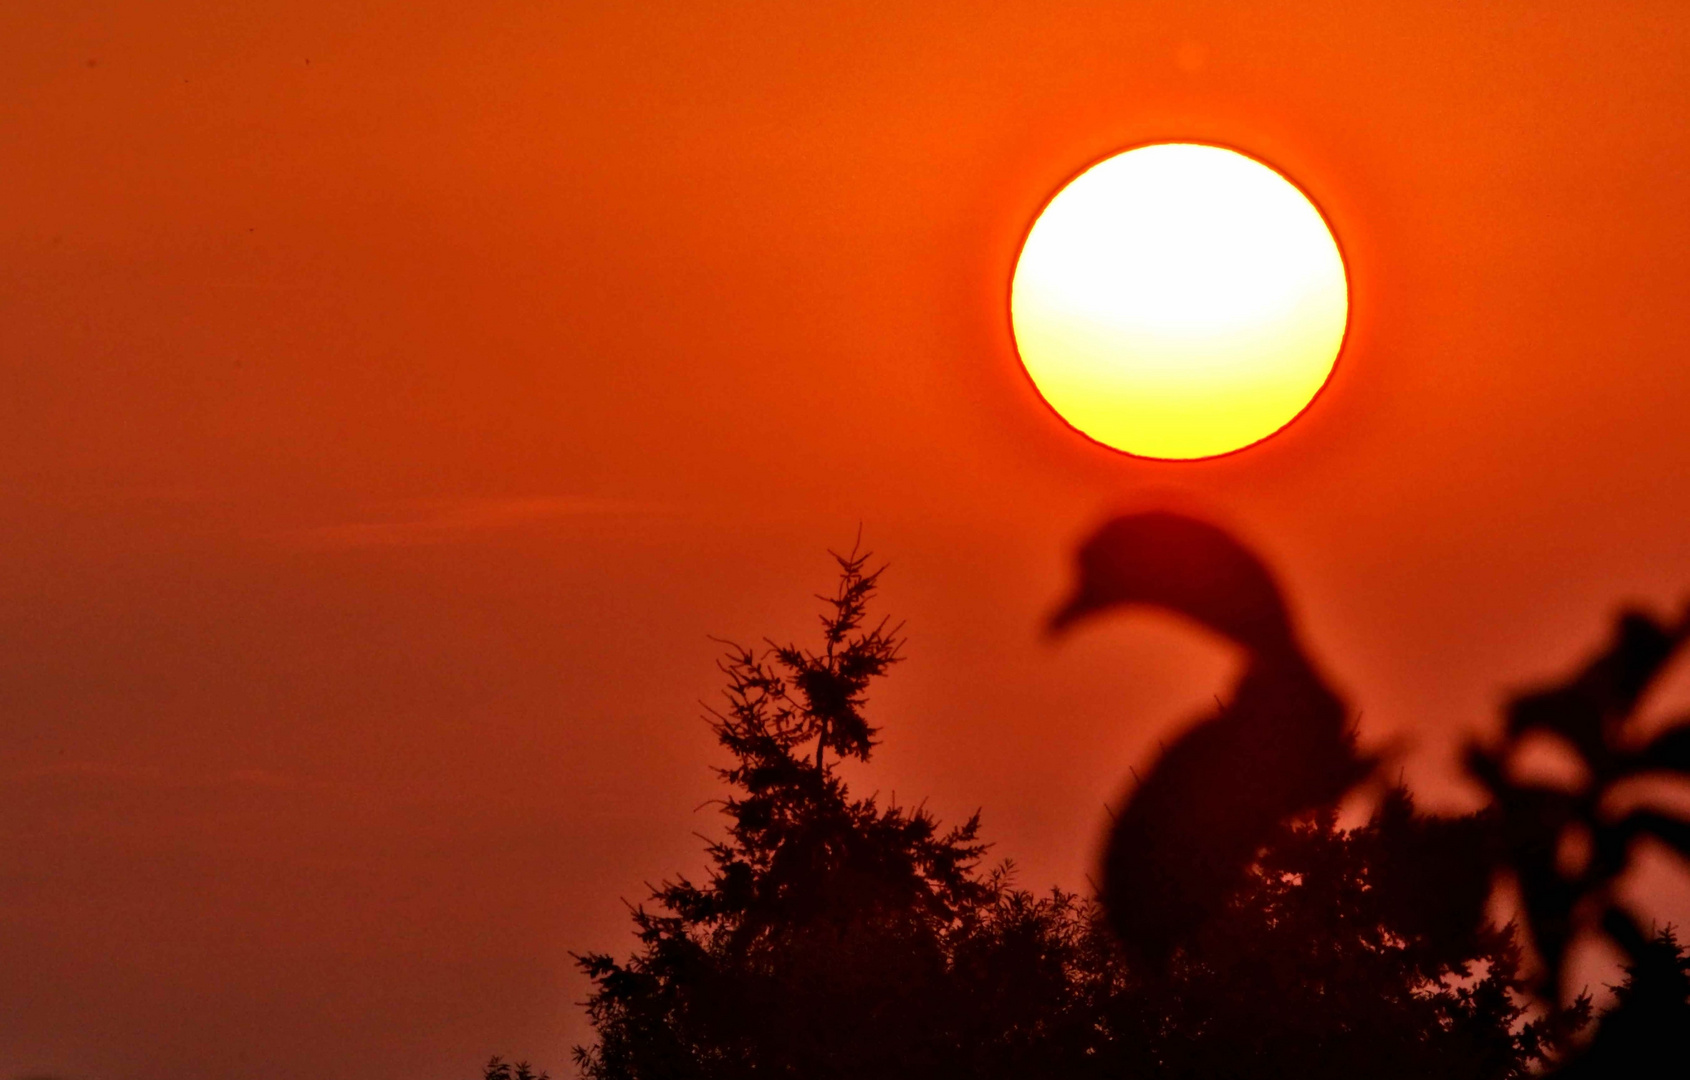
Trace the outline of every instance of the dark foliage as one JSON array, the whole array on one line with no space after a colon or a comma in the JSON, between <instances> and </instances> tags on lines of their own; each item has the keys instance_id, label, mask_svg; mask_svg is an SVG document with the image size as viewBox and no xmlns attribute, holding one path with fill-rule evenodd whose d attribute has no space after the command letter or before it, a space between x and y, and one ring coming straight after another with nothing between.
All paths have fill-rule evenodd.
<instances>
[{"instance_id":1,"label":"dark foliage","mask_svg":"<svg viewBox=\"0 0 1690 1080\"><path fill-rule=\"evenodd\" d=\"M497 1055L490 1059L483 1072L483 1080L549 1080L548 1074L544 1072L535 1073L527 1062L519 1062L513 1065L504 1061Z\"/></svg>"},{"instance_id":2,"label":"dark foliage","mask_svg":"<svg viewBox=\"0 0 1690 1080\"><path fill-rule=\"evenodd\" d=\"M1690 722L1679 721L1648 743L1638 739L1633 713L1643 694L1690 634L1690 617L1668 627L1641 613L1627 611L1618 620L1611 645L1567 681L1516 698L1509 706L1504 740L1495 748L1472 747L1469 768L1489 788L1499 808L1499 857L1519 883L1530 931L1545 961L1548 989L1556 992L1566 948L1578 930L1601 928L1638 964L1644 964L1653 951L1648 937L1611 894L1613 883L1626 868L1634 841L1647 836L1690 856L1690 822L1647 808L1618 812L1620 789L1628 780L1648 775L1690 777ZM1511 757L1534 738L1551 740L1574 754L1587 781L1571 788L1512 781L1507 770ZM1562 857L1563 849L1576 836L1589 855L1571 866Z\"/></svg>"},{"instance_id":3,"label":"dark foliage","mask_svg":"<svg viewBox=\"0 0 1690 1080\"><path fill-rule=\"evenodd\" d=\"M1620 614L1609 646L1565 681L1518 697L1509 705L1504 736L1498 746L1470 748L1469 770L1489 788L1497 805L1496 863L1516 881L1534 944L1544 961L1546 993L1561 993L1561 974L1568 946L1580 931L1603 933L1625 953L1627 978L1588 1049L1558 1076L1682 1077L1690 1050L1690 962L1670 929L1649 935L1614 893L1615 883L1626 870L1638 840L1658 841L1681 857L1690 857L1690 823L1663 807L1638 806L1625 796L1628 783L1646 777L1681 783L1690 778L1690 717L1674 720L1650 739L1638 733L1637 704L1690 636L1690 613L1669 625L1637 611ZM1533 739L1548 739L1574 754L1584 780L1569 786L1514 781L1509 770L1512 758Z\"/></svg>"},{"instance_id":4,"label":"dark foliage","mask_svg":"<svg viewBox=\"0 0 1690 1080\"><path fill-rule=\"evenodd\" d=\"M1626 966L1626 980L1616 988L1616 1005L1606 1013L1589 1050L1556 1074L1556 1080L1582 1080L1611 1077L1644 1078L1682 1077L1686 1073L1685 1041L1690 1035L1690 955L1670 927L1648 939L1635 959Z\"/></svg>"},{"instance_id":5,"label":"dark foliage","mask_svg":"<svg viewBox=\"0 0 1690 1080\"><path fill-rule=\"evenodd\" d=\"M867 686L897 661L900 641L884 622L865 630L866 605L879 573L865 571L866 555L839 556L842 578L823 621L822 652L775 645L763 652L736 647L722 664L728 683L725 708L710 715L714 731L734 760L719 772L734 793L723 803L729 836L708 849L713 866L709 882L672 881L654 891L656 909L633 912L643 950L625 966L602 954L580 960L599 988L587 1006L600 1043L576 1056L589 1077L738 1076L757 1072L809 1076L873 1076L937 1064L918 1055L945 1006L946 936L988 898L989 886L972 872L983 851L976 819L945 831L926 810L881 805L876 798L853 798L828 757L868 760L876 733L861 714Z\"/></svg>"},{"instance_id":6,"label":"dark foliage","mask_svg":"<svg viewBox=\"0 0 1690 1080\"><path fill-rule=\"evenodd\" d=\"M1394 789L1365 827L1339 831L1330 810L1283 826L1250 866L1245 887L1173 962L1177 1005L1173 1026L1180 1033L1167 1054L1174 1075L1260 1077L1514 1077L1543 1062L1588 1018L1589 1000L1529 1021L1521 998L1521 957L1511 927L1472 925L1458 944L1443 938L1418 904L1428 890L1405 863L1430 829L1475 826L1474 817L1440 821L1417 814L1406 790ZM1163 987L1147 986L1151 1013L1162 1007Z\"/></svg>"},{"instance_id":7,"label":"dark foliage","mask_svg":"<svg viewBox=\"0 0 1690 1080\"><path fill-rule=\"evenodd\" d=\"M824 616L822 650L734 648L723 663L727 702L709 719L731 762L724 768L726 836L710 846L709 880L665 882L633 915L640 948L626 962L598 953L580 958L595 987L587 1006L598 1042L577 1052L577 1065L589 1080L974 1078L1261 1077L1516 1077L1580 1021L1587 1004L1527 1025L1517 997L1519 958L1510 930L1463 922L1463 937L1442 932L1471 899L1430 889L1416 874L1424 849L1464 852L1485 829L1478 819L1428 820L1398 791L1362 829L1338 830L1330 813L1270 819L1212 903L1214 917L1187 924L1179 943L1146 964L1100 924L1092 904L1064 892L1038 896L1016 888L1008 865L986 872L977 817L947 830L928 813L853 796L835 766L843 757L868 762L877 734L863 714L867 690L899 657L898 631L865 622L877 575L856 555L840 558L841 584ZM1346 739L1329 742L1353 771Z\"/></svg>"}]
</instances>

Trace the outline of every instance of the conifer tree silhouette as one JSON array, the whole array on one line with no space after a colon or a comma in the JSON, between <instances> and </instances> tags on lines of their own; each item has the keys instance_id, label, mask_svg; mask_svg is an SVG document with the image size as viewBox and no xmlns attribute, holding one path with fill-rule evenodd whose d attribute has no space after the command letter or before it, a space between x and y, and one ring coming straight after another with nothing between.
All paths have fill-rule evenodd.
<instances>
[{"instance_id":1,"label":"conifer tree silhouette","mask_svg":"<svg viewBox=\"0 0 1690 1080\"><path fill-rule=\"evenodd\" d=\"M977 816L946 831L929 812L852 797L835 766L842 760L869 760L877 731L862 715L868 686L899 660L898 629L883 621L868 627L865 613L881 572L867 570L867 552L839 556L839 588L825 601L820 651L771 644L761 651L732 645L721 666L727 682L724 707L710 710L710 723L733 762L718 772L733 792L722 804L728 838L710 844L711 879L698 884L681 877L653 891L657 912L638 907L633 914L643 951L625 965L597 953L580 961L599 988L587 1006L600 1042L577 1052L577 1064L588 1077L729 1076L760 1068L800 1076L890 1076L931 1062L931 1039L945 1004L946 937L990 890L973 871L983 853Z\"/></svg>"},{"instance_id":2,"label":"conifer tree silhouette","mask_svg":"<svg viewBox=\"0 0 1690 1080\"><path fill-rule=\"evenodd\" d=\"M546 1072L535 1073L525 1060L514 1064L506 1062L499 1056L493 1056L484 1068L482 1080L550 1080Z\"/></svg>"}]
</instances>

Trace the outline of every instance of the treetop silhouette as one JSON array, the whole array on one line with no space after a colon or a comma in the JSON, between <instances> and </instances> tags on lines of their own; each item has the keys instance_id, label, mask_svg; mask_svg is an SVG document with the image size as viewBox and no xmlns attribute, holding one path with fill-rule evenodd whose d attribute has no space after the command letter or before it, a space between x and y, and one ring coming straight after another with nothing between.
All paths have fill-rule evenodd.
<instances>
[{"instance_id":1,"label":"treetop silhouette","mask_svg":"<svg viewBox=\"0 0 1690 1080\"><path fill-rule=\"evenodd\" d=\"M944 1027L947 937L991 890L973 871L984 852L977 816L947 830L923 807L908 809L852 796L835 766L840 759L870 760L877 731L862 714L868 686L897 662L901 641L884 620L869 627L865 615L881 571L867 571L867 552L838 556L839 588L824 600L821 649L771 644L761 651L734 645L720 665L727 680L724 705L708 710L708 720L733 762L717 771L732 792L721 804L728 836L709 844L710 880L696 884L682 876L653 890L657 913L636 907L633 915L642 951L625 965L602 953L579 958L599 988L587 1006L600 1042L577 1051L576 1061L586 1077L732 1075L776 1062L792 1076L888 1075L933 1056L928 1031Z\"/></svg>"}]
</instances>

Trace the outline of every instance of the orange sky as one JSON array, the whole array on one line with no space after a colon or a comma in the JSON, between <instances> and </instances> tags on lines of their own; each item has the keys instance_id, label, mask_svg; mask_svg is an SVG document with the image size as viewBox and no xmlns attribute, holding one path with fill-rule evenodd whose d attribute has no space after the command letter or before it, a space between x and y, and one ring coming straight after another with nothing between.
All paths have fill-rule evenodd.
<instances>
[{"instance_id":1,"label":"orange sky","mask_svg":"<svg viewBox=\"0 0 1690 1080\"><path fill-rule=\"evenodd\" d=\"M627 945L622 898L698 859L715 756L694 702L716 692L711 635L806 634L833 547L857 531L890 560L885 602L909 621L910 657L876 699L887 732L874 783L954 818L983 805L989 832L1031 885L1082 884L1106 798L1180 718L1223 686L1229 657L1193 632L1146 618L1097 626L1053 649L1035 628L1064 586L1069 545L1107 510L1162 492L1237 526L1282 567L1317 650L1361 707L1369 740L1410 739L1409 777L1455 806L1448 762L1459 734L1485 725L1502 688L1560 669L1596 642L1618 598L1667 605L1690 590L1690 333L1681 314L1690 295L1690 13L1680 4L1408 3L669 4L9 1L0 10L0 646L0 1076L47 1068L74 1077L466 1077L492 1051L531 1056L561 1074L582 1028L567 950ZM1015 364L1005 307L1016 244L1032 213L1078 167L1118 147L1160 138L1222 141L1281 166L1327 211L1350 260L1353 329L1331 386L1293 428L1251 451L1205 464L1134 462L1077 438L1041 406Z\"/></svg>"}]
</instances>

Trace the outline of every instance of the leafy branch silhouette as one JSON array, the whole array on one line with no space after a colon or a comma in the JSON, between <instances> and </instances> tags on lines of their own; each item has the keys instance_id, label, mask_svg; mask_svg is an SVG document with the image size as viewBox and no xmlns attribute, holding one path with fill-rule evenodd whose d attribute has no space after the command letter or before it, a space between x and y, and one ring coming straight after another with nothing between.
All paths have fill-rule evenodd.
<instances>
[{"instance_id":1,"label":"leafy branch silhouette","mask_svg":"<svg viewBox=\"0 0 1690 1080\"><path fill-rule=\"evenodd\" d=\"M1469 770L1489 790L1498 809L1500 859L1517 880L1528 927L1546 966L1545 982L1550 992L1558 991L1567 948L1579 929L1598 927L1636 963L1648 955L1649 939L1634 916L1612 896L1614 882L1627 868L1635 840L1652 836L1682 855L1690 855L1690 822L1649 808L1621 813L1627 782L1653 775L1690 775L1690 718L1682 719L1642 746L1635 735L1637 704L1690 634L1690 620L1667 626L1642 613L1628 610L1619 616L1610 645L1568 680L1518 697L1507 707L1505 738L1493 749L1474 743L1467 756ZM1575 754L1585 781L1570 788L1511 780L1509 765L1532 741L1548 738Z\"/></svg>"}]
</instances>

